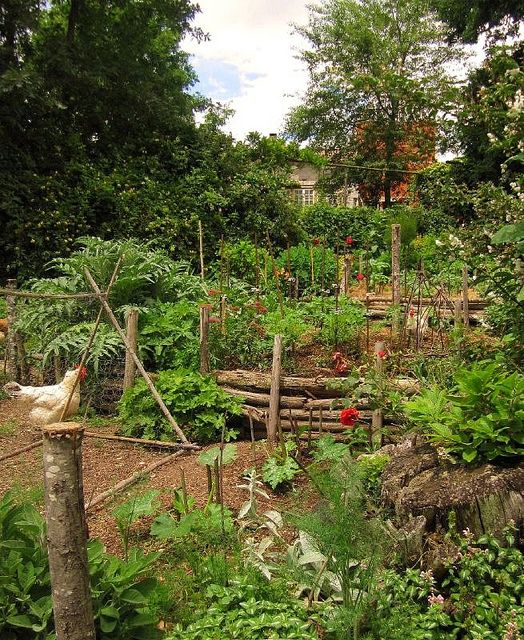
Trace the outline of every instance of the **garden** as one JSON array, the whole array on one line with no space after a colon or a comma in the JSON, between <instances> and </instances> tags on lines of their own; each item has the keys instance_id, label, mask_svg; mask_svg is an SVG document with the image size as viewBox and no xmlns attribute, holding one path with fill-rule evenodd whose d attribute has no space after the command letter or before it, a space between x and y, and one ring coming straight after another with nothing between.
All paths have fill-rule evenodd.
<instances>
[{"instance_id":1,"label":"garden","mask_svg":"<svg viewBox=\"0 0 524 640\"><path fill-rule=\"evenodd\" d=\"M308 6L308 25L293 27L305 47L298 55L309 71L308 89L288 115L281 136L250 133L241 142L225 131L231 109L200 94L192 58L183 50L188 38L204 43L209 36L192 23L201 9L188 1L16 0L0 10L0 566L0 640L517 640L524 637L524 58L521 2L445 0L331 0ZM484 45L483 62L468 70L466 45L480 41ZM450 68L464 69L464 79L451 75ZM317 176L314 188L300 173Z\"/></svg>"}]
</instances>

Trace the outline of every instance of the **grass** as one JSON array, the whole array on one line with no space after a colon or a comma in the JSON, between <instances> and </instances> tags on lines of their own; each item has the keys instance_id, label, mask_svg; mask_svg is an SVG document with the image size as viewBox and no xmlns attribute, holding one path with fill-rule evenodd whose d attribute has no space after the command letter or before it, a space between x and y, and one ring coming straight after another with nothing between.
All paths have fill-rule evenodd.
<instances>
[{"instance_id":1,"label":"grass","mask_svg":"<svg viewBox=\"0 0 524 640\"><path fill-rule=\"evenodd\" d=\"M10 419L0 425L0 437L7 437L13 435L19 426L17 420L13 419Z\"/></svg>"}]
</instances>

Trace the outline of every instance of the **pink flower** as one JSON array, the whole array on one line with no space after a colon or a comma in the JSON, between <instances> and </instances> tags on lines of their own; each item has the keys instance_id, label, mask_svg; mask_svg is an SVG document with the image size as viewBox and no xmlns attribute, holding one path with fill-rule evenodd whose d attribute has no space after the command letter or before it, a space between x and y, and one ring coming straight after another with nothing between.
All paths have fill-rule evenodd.
<instances>
[{"instance_id":1,"label":"pink flower","mask_svg":"<svg viewBox=\"0 0 524 640\"><path fill-rule=\"evenodd\" d=\"M444 603L444 598L441 594L437 595L436 595L432 593L428 597L428 604L431 605L435 605L442 606Z\"/></svg>"},{"instance_id":2,"label":"pink flower","mask_svg":"<svg viewBox=\"0 0 524 640\"><path fill-rule=\"evenodd\" d=\"M353 407L342 410L340 414L340 421L343 426L353 427L357 421L359 417L359 412L356 408Z\"/></svg>"}]
</instances>

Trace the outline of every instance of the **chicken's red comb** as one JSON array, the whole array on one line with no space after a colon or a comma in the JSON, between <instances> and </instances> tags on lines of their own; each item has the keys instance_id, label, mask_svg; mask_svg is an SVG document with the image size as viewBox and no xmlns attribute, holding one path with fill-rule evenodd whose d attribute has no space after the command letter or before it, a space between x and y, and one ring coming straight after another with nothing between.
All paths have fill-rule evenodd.
<instances>
[{"instance_id":1,"label":"chicken's red comb","mask_svg":"<svg viewBox=\"0 0 524 640\"><path fill-rule=\"evenodd\" d=\"M80 370L80 380L82 381L86 378L87 374L87 368L84 366L76 365L75 368L77 370L81 369Z\"/></svg>"}]
</instances>

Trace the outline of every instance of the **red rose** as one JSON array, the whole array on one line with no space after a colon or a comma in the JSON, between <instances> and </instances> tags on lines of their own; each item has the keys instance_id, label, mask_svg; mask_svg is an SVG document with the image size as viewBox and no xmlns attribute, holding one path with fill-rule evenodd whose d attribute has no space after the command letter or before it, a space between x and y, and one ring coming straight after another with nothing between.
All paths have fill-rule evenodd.
<instances>
[{"instance_id":1,"label":"red rose","mask_svg":"<svg viewBox=\"0 0 524 640\"><path fill-rule=\"evenodd\" d=\"M353 240L352 236L348 236L345 241L346 245L352 246L351 245L353 244Z\"/></svg>"},{"instance_id":2,"label":"red rose","mask_svg":"<svg viewBox=\"0 0 524 640\"><path fill-rule=\"evenodd\" d=\"M342 410L340 414L340 421L343 426L353 427L357 421L359 417L359 411L352 407L347 409Z\"/></svg>"},{"instance_id":3,"label":"red rose","mask_svg":"<svg viewBox=\"0 0 524 640\"><path fill-rule=\"evenodd\" d=\"M364 274L360 273L358 273L356 277L356 278L359 282L365 279L365 278Z\"/></svg>"}]
</instances>

